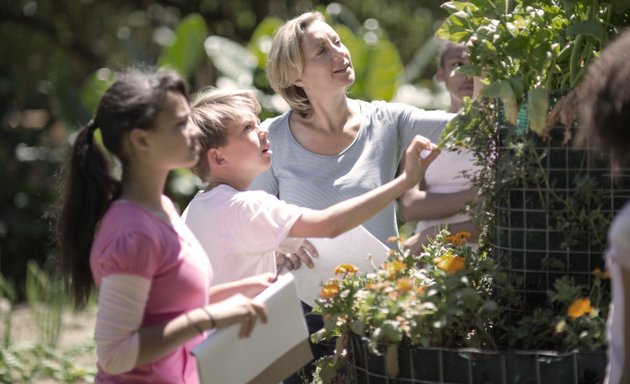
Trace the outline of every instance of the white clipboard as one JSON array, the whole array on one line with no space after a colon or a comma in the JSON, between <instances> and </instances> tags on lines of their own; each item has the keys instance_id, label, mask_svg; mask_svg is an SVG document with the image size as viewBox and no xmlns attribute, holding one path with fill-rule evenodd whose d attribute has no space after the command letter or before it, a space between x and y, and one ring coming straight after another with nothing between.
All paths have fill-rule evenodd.
<instances>
[{"instance_id":1,"label":"white clipboard","mask_svg":"<svg viewBox=\"0 0 630 384\"><path fill-rule=\"evenodd\" d=\"M283 275L271 286L257 296L254 301L265 304L269 321L264 325L259 320L249 338L239 339L240 324L212 332L205 340L191 351L196 359L200 382L216 384L277 383L285 379L313 359L308 340L308 333L301 305L298 298L295 282L292 275Z\"/></svg>"},{"instance_id":2,"label":"white clipboard","mask_svg":"<svg viewBox=\"0 0 630 384\"><path fill-rule=\"evenodd\" d=\"M375 237L362 226L359 226L333 239L325 238L311 238L307 239L317 248L319 258L313 258L314 268L309 268L303 265L297 270L286 273L294 276L297 284L298 298L312 307L320 294L322 283L327 281L334 276L334 270L338 265L346 263L351 264L359 268L360 272L371 272L385 261L389 253L389 248Z\"/></svg>"}]
</instances>

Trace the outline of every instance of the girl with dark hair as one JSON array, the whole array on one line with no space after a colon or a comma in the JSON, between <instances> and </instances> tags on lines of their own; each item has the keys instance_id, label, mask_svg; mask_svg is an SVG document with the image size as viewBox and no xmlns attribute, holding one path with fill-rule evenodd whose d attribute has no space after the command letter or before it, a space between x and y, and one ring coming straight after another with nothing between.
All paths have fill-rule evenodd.
<instances>
[{"instance_id":1,"label":"girl with dark hair","mask_svg":"<svg viewBox=\"0 0 630 384\"><path fill-rule=\"evenodd\" d=\"M197 159L197 127L188 123L190 111L186 86L183 80L171 72L146 73L130 70L114 82L101 99L95 118L78 132L69 157L66 187L59 216L58 235L62 253L61 264L63 274L77 306L85 305L96 285L99 291L95 335L98 370L96 383L135 382L168 383L198 383L196 365L189 351L202 340L206 330L241 323L240 337L249 337L258 316L266 322L265 309L249 299L271 284L273 274L260 275L244 280L211 288L212 270L205 252L181 220L171 201L162 193L170 170L194 165ZM122 173L120 182L112 175L107 158L94 137L95 129L100 129L104 147L121 161Z\"/></svg>"}]
</instances>

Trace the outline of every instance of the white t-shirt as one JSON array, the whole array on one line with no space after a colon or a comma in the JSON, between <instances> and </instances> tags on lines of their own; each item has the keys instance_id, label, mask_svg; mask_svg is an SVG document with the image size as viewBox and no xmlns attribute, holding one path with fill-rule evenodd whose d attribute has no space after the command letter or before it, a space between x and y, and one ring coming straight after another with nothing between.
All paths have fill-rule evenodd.
<instances>
[{"instance_id":1,"label":"white t-shirt","mask_svg":"<svg viewBox=\"0 0 630 384\"><path fill-rule=\"evenodd\" d=\"M604 383L618 383L621 377L621 373L624 363L626 346L624 346L625 332L625 322L630 320L624 318L624 306L626 299L623 290L621 279L621 269L630 270L630 205L627 204L616 216L608 232L609 248L606 254L607 267L610 273L612 289L612 304L608 319L607 329L608 347L608 361L607 378Z\"/></svg>"},{"instance_id":2,"label":"white t-shirt","mask_svg":"<svg viewBox=\"0 0 630 384\"><path fill-rule=\"evenodd\" d=\"M427 169L424 178L427 192L438 193L451 193L460 192L471 188L470 177L479 171L479 167L475 166L474 161L474 153L468 150L443 150ZM453 215L439 219L425 220L418 221L416 227L416 233L419 233L428 228L443 224L451 224L465 222L470 220L470 216L462 213L458 213ZM463 172L467 172L465 176Z\"/></svg>"},{"instance_id":3,"label":"white t-shirt","mask_svg":"<svg viewBox=\"0 0 630 384\"><path fill-rule=\"evenodd\" d=\"M286 253L297 251L303 240L302 238L286 238L295 221L308 209L285 203L274 196L262 191L239 191L227 185L220 185L209 191L196 194L183 213L182 218L200 242L209 257L214 273L213 285L225 283L266 272L276 272L274 250Z\"/></svg>"}]
</instances>

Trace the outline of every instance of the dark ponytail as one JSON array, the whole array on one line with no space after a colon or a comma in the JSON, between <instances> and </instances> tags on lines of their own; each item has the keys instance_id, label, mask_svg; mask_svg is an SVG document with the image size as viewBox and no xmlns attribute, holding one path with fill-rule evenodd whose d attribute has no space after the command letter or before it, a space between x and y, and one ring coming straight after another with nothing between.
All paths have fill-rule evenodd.
<instances>
[{"instance_id":1,"label":"dark ponytail","mask_svg":"<svg viewBox=\"0 0 630 384\"><path fill-rule=\"evenodd\" d=\"M106 92L99 104L95 119L79 130L69 154L65 169L65 187L58 216L57 236L61 251L61 271L65 279L66 287L70 292L78 308L84 306L92 294L94 287L90 266L90 251L99 221L111 203L120 193L121 183L112 176L108 157L95 140L94 136L96 129L100 129L105 148L125 164L125 155L122 151L124 134L134 128L149 129L153 127L155 118L161 108L162 99L168 91L180 93L187 98L187 89L183 80L173 72L163 71L155 73L147 73L136 70L132 70L122 75Z\"/></svg>"}]
</instances>

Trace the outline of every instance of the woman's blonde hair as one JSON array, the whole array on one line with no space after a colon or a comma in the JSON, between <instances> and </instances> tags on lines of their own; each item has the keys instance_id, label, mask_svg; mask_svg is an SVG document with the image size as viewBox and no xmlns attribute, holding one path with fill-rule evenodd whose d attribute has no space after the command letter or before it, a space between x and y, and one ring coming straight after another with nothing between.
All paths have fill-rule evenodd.
<instances>
[{"instance_id":1,"label":"woman's blonde hair","mask_svg":"<svg viewBox=\"0 0 630 384\"><path fill-rule=\"evenodd\" d=\"M288 21L278 30L274 37L268 58L267 67L267 74L271 87L284 98L292 109L303 116L307 116L312 110L308 97L302 88L295 85L294 82L299 79L302 74L303 68L303 62L301 48L301 44L304 34L306 28L315 21L325 21L324 16L320 12L310 11L302 14Z\"/></svg>"},{"instance_id":2,"label":"woman's blonde hair","mask_svg":"<svg viewBox=\"0 0 630 384\"><path fill-rule=\"evenodd\" d=\"M219 148L226 145L228 135L227 126L232 122L240 120L246 113L250 112L258 116L261 110L260 105L252 91L244 90L221 90L214 88L206 88L198 93L191 105L190 121L198 127L201 131L199 155L199 160L192 170L197 176L206 182L210 174L206 153L211 148Z\"/></svg>"}]
</instances>

